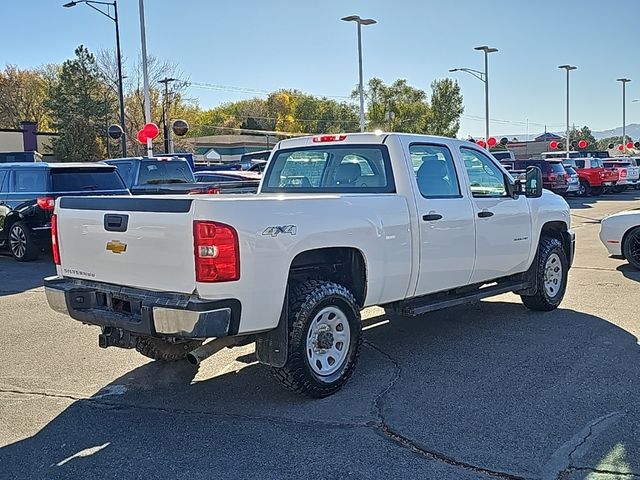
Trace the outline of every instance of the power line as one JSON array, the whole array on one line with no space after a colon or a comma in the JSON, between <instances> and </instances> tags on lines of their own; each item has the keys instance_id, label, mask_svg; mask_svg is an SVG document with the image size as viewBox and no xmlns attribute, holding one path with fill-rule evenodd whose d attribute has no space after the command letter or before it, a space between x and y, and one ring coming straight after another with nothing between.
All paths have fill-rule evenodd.
<instances>
[{"instance_id":1,"label":"power line","mask_svg":"<svg viewBox=\"0 0 640 480\"><path fill-rule=\"evenodd\" d=\"M247 93L259 95L268 95L275 92L268 90L237 86L224 85L201 82L189 82L187 87L192 87L206 89L239 93ZM337 95L308 94L319 97L326 98L344 99L353 100L350 96ZM299 92L299 94L303 95L307 94L304 92ZM287 92L290 93L296 94L296 92Z\"/></svg>"}]
</instances>

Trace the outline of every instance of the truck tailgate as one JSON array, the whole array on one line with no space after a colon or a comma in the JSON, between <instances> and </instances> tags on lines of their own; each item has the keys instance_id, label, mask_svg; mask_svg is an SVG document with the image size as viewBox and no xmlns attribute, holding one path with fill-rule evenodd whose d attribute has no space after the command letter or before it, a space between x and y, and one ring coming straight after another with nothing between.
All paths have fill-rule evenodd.
<instances>
[{"instance_id":1,"label":"truck tailgate","mask_svg":"<svg viewBox=\"0 0 640 480\"><path fill-rule=\"evenodd\" d=\"M192 204L192 199L124 197L63 197L57 201L56 208L61 265L61 273L65 276L145 289L191 293L195 288Z\"/></svg>"}]
</instances>

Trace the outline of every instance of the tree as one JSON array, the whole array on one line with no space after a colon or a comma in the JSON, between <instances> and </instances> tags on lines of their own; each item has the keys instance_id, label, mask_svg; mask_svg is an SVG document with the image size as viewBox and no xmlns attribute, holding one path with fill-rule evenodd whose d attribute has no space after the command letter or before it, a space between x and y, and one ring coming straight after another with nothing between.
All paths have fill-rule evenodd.
<instances>
[{"instance_id":1,"label":"tree","mask_svg":"<svg viewBox=\"0 0 640 480\"><path fill-rule=\"evenodd\" d=\"M52 125L60 135L53 140L53 153L59 160L75 162L102 160L105 156L105 146L99 135L102 128L106 110L103 95L104 87L96 63L95 57L82 45L75 49L76 58L64 62L59 77L52 87L49 100L47 104L51 110Z\"/></svg>"},{"instance_id":2,"label":"tree","mask_svg":"<svg viewBox=\"0 0 640 480\"><path fill-rule=\"evenodd\" d=\"M608 137L598 140L596 144L597 150L608 150L610 143L614 145L613 149L617 149L618 146L622 144L622 135L616 136ZM626 142L633 141L627 134L626 138Z\"/></svg>"},{"instance_id":3,"label":"tree","mask_svg":"<svg viewBox=\"0 0 640 480\"><path fill-rule=\"evenodd\" d=\"M590 129L588 126L584 126L579 129L574 128L570 130L570 139L572 143L577 141L583 140L587 141L588 145L584 150L591 151L597 150L597 142Z\"/></svg>"},{"instance_id":4,"label":"tree","mask_svg":"<svg viewBox=\"0 0 640 480\"><path fill-rule=\"evenodd\" d=\"M367 84L365 95L367 106L368 129L381 129L386 131L405 132L423 132L428 121L429 109L426 93L419 89L409 86L405 79L398 79L388 86L380 78L371 78ZM357 98L359 94L357 88L352 94L352 98Z\"/></svg>"},{"instance_id":5,"label":"tree","mask_svg":"<svg viewBox=\"0 0 640 480\"><path fill-rule=\"evenodd\" d=\"M0 128L20 128L20 121L36 121L40 130L48 130L50 121L47 106L48 95L51 84L57 74L57 67L49 66L32 70L22 70L14 65L6 65L5 69L0 72Z\"/></svg>"},{"instance_id":6,"label":"tree","mask_svg":"<svg viewBox=\"0 0 640 480\"><path fill-rule=\"evenodd\" d=\"M432 91L431 104L426 126L423 133L451 137L456 137L460 126L460 117L464 111L463 100L457 81L446 78L433 81L431 85Z\"/></svg>"}]
</instances>

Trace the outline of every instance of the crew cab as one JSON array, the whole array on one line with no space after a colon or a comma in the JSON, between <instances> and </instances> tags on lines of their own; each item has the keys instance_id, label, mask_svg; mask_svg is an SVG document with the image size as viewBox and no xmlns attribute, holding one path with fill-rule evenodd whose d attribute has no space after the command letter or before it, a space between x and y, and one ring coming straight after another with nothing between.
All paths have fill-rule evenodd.
<instances>
[{"instance_id":1,"label":"crew cab","mask_svg":"<svg viewBox=\"0 0 640 480\"><path fill-rule=\"evenodd\" d=\"M633 188L637 188L639 184L640 172L640 167L635 166L629 161L623 157L621 158L603 159L603 164L605 168L617 170L618 176L618 180L612 190L618 193L624 191L626 187Z\"/></svg>"},{"instance_id":2,"label":"crew cab","mask_svg":"<svg viewBox=\"0 0 640 480\"><path fill-rule=\"evenodd\" d=\"M0 163L0 247L7 248L17 261L28 261L36 259L42 250L50 247L51 237L50 231L55 199L64 195L82 196L87 195L128 195L128 191L113 167L97 163L57 163L36 162L32 163Z\"/></svg>"},{"instance_id":3,"label":"crew cab","mask_svg":"<svg viewBox=\"0 0 640 480\"><path fill-rule=\"evenodd\" d=\"M529 167L525 182L517 181L485 150L466 141L440 137L390 133L358 133L295 138L280 141L273 150L257 195L150 196L111 198L63 198L56 201L53 243L57 260L57 275L44 280L48 305L78 321L102 327L98 345L134 348L147 357L162 360L187 359L195 365L221 348L255 342L258 361L271 365L274 376L287 388L317 398L337 392L354 371L362 341L360 309L377 304L399 315L414 316L508 292L516 292L529 309L547 311L555 309L563 299L575 245L566 200L543 189L540 169Z\"/></svg>"},{"instance_id":4,"label":"crew cab","mask_svg":"<svg viewBox=\"0 0 640 480\"><path fill-rule=\"evenodd\" d=\"M616 169L604 167L602 158L588 157L584 158L575 158L565 159L564 163L569 164L574 167L579 176L580 184L580 188L577 194L581 196L592 195L599 195L605 192L605 189L614 187L617 183L619 178Z\"/></svg>"}]
</instances>

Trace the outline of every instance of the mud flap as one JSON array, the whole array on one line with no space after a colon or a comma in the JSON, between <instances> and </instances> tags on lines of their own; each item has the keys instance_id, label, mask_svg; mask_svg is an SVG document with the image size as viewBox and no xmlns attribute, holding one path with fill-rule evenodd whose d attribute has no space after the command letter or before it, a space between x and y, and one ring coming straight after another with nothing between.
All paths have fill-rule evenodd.
<instances>
[{"instance_id":1,"label":"mud flap","mask_svg":"<svg viewBox=\"0 0 640 480\"><path fill-rule=\"evenodd\" d=\"M276 328L268 332L258 335L256 342L256 356L259 362L265 364L275 367L282 367L286 364L288 356L289 331L288 312L288 304L289 288L287 287L283 306L278 325Z\"/></svg>"}]
</instances>

